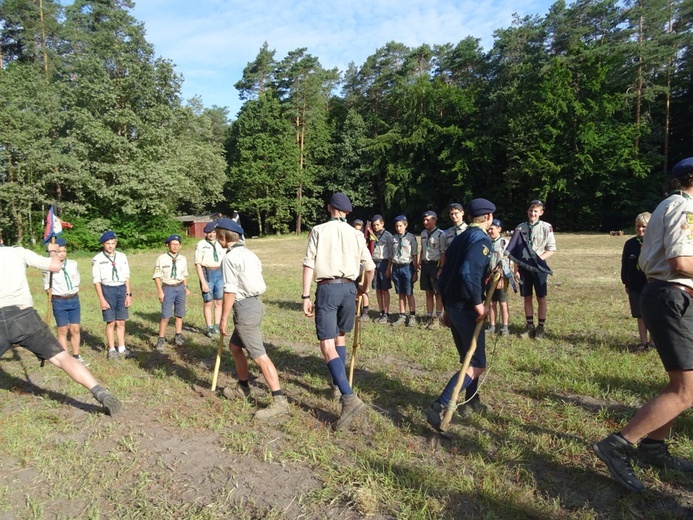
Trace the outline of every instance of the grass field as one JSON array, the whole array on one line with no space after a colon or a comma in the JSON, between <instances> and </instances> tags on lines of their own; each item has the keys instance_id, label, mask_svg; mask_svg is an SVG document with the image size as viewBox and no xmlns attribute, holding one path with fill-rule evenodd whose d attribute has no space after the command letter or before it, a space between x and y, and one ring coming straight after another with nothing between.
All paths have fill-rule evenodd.
<instances>
[{"instance_id":1,"label":"grass field","mask_svg":"<svg viewBox=\"0 0 693 520\"><path fill-rule=\"evenodd\" d=\"M492 412L464 422L456 415L448 439L431 432L420 410L436 397L453 371L459 368L449 330L401 329L365 323L355 378L356 389L371 409L353 421L351 431L333 433L328 425L339 414L339 403L330 399L326 368L318 349L312 321L301 314L301 264L306 237L250 240L248 246L262 258L266 284L263 336L292 407L291 417L259 423L253 419L254 410L271 402L265 384L253 366L255 403L229 402L209 392L216 342L204 337L200 292L193 289L184 326L185 346L160 355L154 350L160 309L151 275L157 251L129 255L134 301L127 327L128 345L137 353L134 359L106 362L104 328L90 277L90 255L76 255L82 276L83 353L97 379L124 400L124 411L113 419L103 415L90 394L50 364L41 369L34 357L22 349L12 349L0 360L0 519L99 518L271 519L288 518L514 519L519 518L693 518L693 479L680 474L638 470L649 491L637 495L625 491L609 477L604 466L591 454L591 443L618 428L665 383L665 375L655 352L636 354L629 350L638 340L619 276L621 250L627 236L557 235L560 252L551 258L547 338L540 341L518 339L524 321L520 296L511 296L511 337L487 340L489 369L479 391ZM676 424L674 453L693 458L693 421L687 412ZM29 272L37 308L43 316L46 306L38 272ZM233 381L231 354L225 350L219 385ZM193 241L185 243L182 252L192 261ZM419 315L425 310L422 291L416 291Z\"/></svg>"}]
</instances>

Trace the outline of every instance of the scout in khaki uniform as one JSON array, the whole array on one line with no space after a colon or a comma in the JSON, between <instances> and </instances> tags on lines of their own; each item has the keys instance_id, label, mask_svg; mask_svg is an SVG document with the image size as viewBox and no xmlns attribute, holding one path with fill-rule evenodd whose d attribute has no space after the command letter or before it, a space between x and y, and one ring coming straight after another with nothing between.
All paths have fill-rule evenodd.
<instances>
[{"instance_id":1,"label":"scout in khaki uniform","mask_svg":"<svg viewBox=\"0 0 693 520\"><path fill-rule=\"evenodd\" d=\"M443 306L438 285L438 278L441 267L446 246L446 235L437 225L437 214L430 210L424 213L423 218L424 229L421 234L421 245L419 266L421 271L420 280L420 288L426 292L426 306L427 314L426 329L433 329L439 326ZM433 316L434 300L436 315L435 320Z\"/></svg>"},{"instance_id":2,"label":"scout in khaki uniform","mask_svg":"<svg viewBox=\"0 0 693 520\"><path fill-rule=\"evenodd\" d=\"M125 347L125 322L129 316L128 309L132 303L132 295L130 285L130 270L126 255L116 251L117 239L115 232L111 231L105 231L99 240L104 250L92 258L92 273L93 281L102 312L103 319L106 324L106 332L108 351L107 356L109 360L116 360L120 356L129 357L132 353ZM117 351L114 344L117 338L118 344Z\"/></svg>"},{"instance_id":3,"label":"scout in khaki uniform","mask_svg":"<svg viewBox=\"0 0 693 520\"><path fill-rule=\"evenodd\" d=\"M55 273L60 272L62 263L58 255L58 244L48 244L50 258L46 258L21 247L0 247L0 272L3 276L3 281L0 285L0 357L14 344L18 344L36 355L39 359L48 361L62 370L75 381L89 390L97 401L104 405L108 414L114 415L121 409L122 403L107 390L101 387L86 367L67 352L50 332L48 328L33 307L33 302L26 275L26 268L31 267Z\"/></svg>"},{"instance_id":4,"label":"scout in khaki uniform","mask_svg":"<svg viewBox=\"0 0 693 520\"><path fill-rule=\"evenodd\" d=\"M362 295L362 307L361 314L359 318L360 321L364 322L369 320L369 299L368 295ZM358 231L364 233L363 225L363 221L359 219L355 219L351 225ZM355 283L358 287L361 279L361 274Z\"/></svg>"},{"instance_id":5,"label":"scout in khaki uniform","mask_svg":"<svg viewBox=\"0 0 693 520\"><path fill-rule=\"evenodd\" d=\"M184 340L182 334L183 319L186 312L186 297L191 294L188 285L188 271L186 258L179 254L182 240L180 235L173 234L164 241L169 251L156 259L153 277L157 290L159 300L161 304L162 314L159 326L159 333L156 350L160 352L165 352L165 333L170 317L175 316L175 332L174 339L175 345L180 347L184 345Z\"/></svg>"},{"instance_id":6,"label":"scout in khaki uniform","mask_svg":"<svg viewBox=\"0 0 693 520\"><path fill-rule=\"evenodd\" d=\"M90 365L80 354L81 330L80 332L81 310L79 295L80 276L77 261L67 259L67 247L65 239L57 236L55 243L58 247L58 258L62 261L60 271L51 277L49 272L44 272L44 290L51 289L51 305L57 328L57 339L63 348L68 352L68 330L70 335L70 344L73 357L86 366Z\"/></svg>"},{"instance_id":7,"label":"scout in khaki uniform","mask_svg":"<svg viewBox=\"0 0 693 520\"><path fill-rule=\"evenodd\" d=\"M229 399L249 399L251 395L247 357L243 349L247 351L248 355L259 367L272 393L273 402L269 407L256 411L255 419L266 419L279 415L289 414L288 400L281 389L277 372L274 364L266 353L260 330L262 319L264 315L264 306L259 296L265 292L266 287L262 274L262 266L258 257L246 247L241 239L244 233L243 227L232 219L225 218L216 221L217 239L226 250L222 262L222 271L224 282L224 296L220 326L221 334L227 336L227 325L229 314L233 311L234 330L229 342L229 346L234 359L239 380L235 386L223 388L222 394Z\"/></svg>"},{"instance_id":8,"label":"scout in khaki uniform","mask_svg":"<svg viewBox=\"0 0 693 520\"><path fill-rule=\"evenodd\" d=\"M620 432L614 433L593 445L594 452L604 462L615 479L630 491L641 491L645 487L634 473L632 460L642 467L693 473L693 462L672 456L665 442L677 417L693 406L693 156L676 164L671 173L680 188L659 204L651 216L643 240L639 263L647 278L640 302L642 315L653 340L669 380L659 394L644 405Z\"/></svg>"},{"instance_id":9,"label":"scout in khaki uniform","mask_svg":"<svg viewBox=\"0 0 693 520\"><path fill-rule=\"evenodd\" d=\"M203 301L203 313L206 325L206 335L210 337L219 334L219 325L221 316L223 293L223 279L220 267L222 258L225 251L216 240L215 222L208 222L204 228L205 238L197 243L194 254L194 262L200 285Z\"/></svg>"},{"instance_id":10,"label":"scout in khaki uniform","mask_svg":"<svg viewBox=\"0 0 693 520\"><path fill-rule=\"evenodd\" d=\"M464 221L464 211L462 205L459 203L451 203L449 206L448 213L453 225L445 231L446 239L446 249L454 239L467 229L467 225Z\"/></svg>"},{"instance_id":11,"label":"scout in khaki uniform","mask_svg":"<svg viewBox=\"0 0 693 520\"><path fill-rule=\"evenodd\" d=\"M341 395L342 410L340 416L331 426L336 430L346 427L353 417L365 408L365 404L354 394L348 380L345 368L346 360L346 335L354 326L356 287L354 283L359 275L360 266L365 270L364 282L357 291L367 293L373 276L375 265L368 250L364 235L346 223L346 217L353 210L349 199L344 193L334 193L327 207L331 219L327 222L313 227L310 233L303 263L303 311L306 316L312 317L314 310L310 292L312 281L318 282L315 297L315 322L320 348L333 380Z\"/></svg>"},{"instance_id":12,"label":"scout in khaki uniform","mask_svg":"<svg viewBox=\"0 0 693 520\"><path fill-rule=\"evenodd\" d=\"M524 299L524 307L526 319L526 330L520 337L542 339L545 335L544 329L547 313L547 304L546 299L548 274L540 272L532 272L518 265L518 272L521 282L520 292ZM528 221L517 226L516 230L522 233L527 243L541 259L545 260L556 252L556 243L552 227L549 223L539 220L544 212L544 203L538 200L534 200L530 202L527 212ZM537 305L538 325L535 330L534 321L533 292L536 292Z\"/></svg>"},{"instance_id":13,"label":"scout in khaki uniform","mask_svg":"<svg viewBox=\"0 0 693 520\"><path fill-rule=\"evenodd\" d=\"M394 218L396 232L393 236L393 253L391 265L391 270L387 274L392 280L396 293L399 297L399 317L390 324L393 326L414 326L416 322L416 305L413 290L414 285L418 278L418 244L415 236L407 231L408 223L406 216L400 215ZM406 312L407 303L409 307L410 315L407 319Z\"/></svg>"}]
</instances>

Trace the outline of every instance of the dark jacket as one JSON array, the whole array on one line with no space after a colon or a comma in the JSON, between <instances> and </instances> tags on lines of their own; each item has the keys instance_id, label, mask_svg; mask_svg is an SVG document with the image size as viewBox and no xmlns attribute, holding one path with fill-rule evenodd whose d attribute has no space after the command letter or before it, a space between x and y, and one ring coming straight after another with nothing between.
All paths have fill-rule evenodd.
<instances>
[{"instance_id":1,"label":"dark jacket","mask_svg":"<svg viewBox=\"0 0 693 520\"><path fill-rule=\"evenodd\" d=\"M491 254L492 244L490 238L480 227L470 227L455 238L446 251L446 259L439 278L439 285L444 306L474 306L484 302L484 283L488 270Z\"/></svg>"},{"instance_id":2,"label":"dark jacket","mask_svg":"<svg viewBox=\"0 0 693 520\"><path fill-rule=\"evenodd\" d=\"M642 245L637 236L625 242L622 255L621 276L621 281L629 291L642 292L647 280L645 275L638 265L638 261Z\"/></svg>"}]
</instances>

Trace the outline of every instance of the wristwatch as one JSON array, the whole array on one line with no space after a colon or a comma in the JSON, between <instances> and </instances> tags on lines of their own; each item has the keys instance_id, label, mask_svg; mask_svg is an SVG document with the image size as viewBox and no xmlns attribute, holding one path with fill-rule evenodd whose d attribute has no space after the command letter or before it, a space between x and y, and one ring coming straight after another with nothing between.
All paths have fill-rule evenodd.
<instances>
[{"instance_id":1,"label":"wristwatch","mask_svg":"<svg viewBox=\"0 0 693 520\"><path fill-rule=\"evenodd\" d=\"M303 300L310 299L310 295L302 295L301 297Z\"/></svg>"}]
</instances>

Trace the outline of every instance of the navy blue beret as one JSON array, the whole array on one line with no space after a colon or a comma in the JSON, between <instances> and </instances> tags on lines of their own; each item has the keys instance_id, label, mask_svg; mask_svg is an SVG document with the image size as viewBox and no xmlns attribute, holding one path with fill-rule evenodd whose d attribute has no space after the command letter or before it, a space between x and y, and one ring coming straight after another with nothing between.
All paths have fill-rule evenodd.
<instances>
[{"instance_id":1,"label":"navy blue beret","mask_svg":"<svg viewBox=\"0 0 693 520\"><path fill-rule=\"evenodd\" d=\"M118 238L117 237L115 232L110 230L105 232L100 236L99 242L103 244L104 243L109 240Z\"/></svg>"},{"instance_id":2,"label":"navy blue beret","mask_svg":"<svg viewBox=\"0 0 693 520\"><path fill-rule=\"evenodd\" d=\"M672 172L672 177L679 179L687 176L693 173L693 157L689 157L680 161L673 167Z\"/></svg>"},{"instance_id":3,"label":"navy blue beret","mask_svg":"<svg viewBox=\"0 0 693 520\"><path fill-rule=\"evenodd\" d=\"M395 217L394 222L395 223L399 222L400 221L408 222L407 219L408 218L404 215L399 215Z\"/></svg>"},{"instance_id":4,"label":"navy blue beret","mask_svg":"<svg viewBox=\"0 0 693 520\"><path fill-rule=\"evenodd\" d=\"M180 235L176 234L172 234L174 235L171 235L165 239L165 244L168 244L173 241L177 241L180 243L182 243L182 239Z\"/></svg>"},{"instance_id":5,"label":"navy blue beret","mask_svg":"<svg viewBox=\"0 0 693 520\"><path fill-rule=\"evenodd\" d=\"M349 198L346 194L342 193L336 193L332 195L329 203L334 209L348 213L352 212L352 205Z\"/></svg>"},{"instance_id":6,"label":"navy blue beret","mask_svg":"<svg viewBox=\"0 0 693 520\"><path fill-rule=\"evenodd\" d=\"M449 211L455 209L462 211L463 211L463 207L460 203L454 202L456 203L451 203L449 206Z\"/></svg>"},{"instance_id":7,"label":"navy blue beret","mask_svg":"<svg viewBox=\"0 0 693 520\"><path fill-rule=\"evenodd\" d=\"M540 200L536 199L529 202L528 208L533 206L537 206L537 205L542 207L542 210L545 206L544 203Z\"/></svg>"},{"instance_id":8,"label":"navy blue beret","mask_svg":"<svg viewBox=\"0 0 693 520\"><path fill-rule=\"evenodd\" d=\"M220 229L224 229L235 232L240 235L244 235L244 230L238 223L231 219L227 218L223 218L216 221L216 228Z\"/></svg>"},{"instance_id":9,"label":"navy blue beret","mask_svg":"<svg viewBox=\"0 0 693 520\"><path fill-rule=\"evenodd\" d=\"M501 221L498 219L494 219L491 225L494 226L499 227L497 228L502 228L502 221Z\"/></svg>"},{"instance_id":10,"label":"navy blue beret","mask_svg":"<svg viewBox=\"0 0 693 520\"><path fill-rule=\"evenodd\" d=\"M55 242L55 243L57 246L62 247L66 246L67 242L66 242L65 238L61 237L56 237Z\"/></svg>"},{"instance_id":11,"label":"navy blue beret","mask_svg":"<svg viewBox=\"0 0 693 520\"><path fill-rule=\"evenodd\" d=\"M431 210L427 210L427 211L423 213L423 217L433 217L437 219L437 214L433 211Z\"/></svg>"},{"instance_id":12,"label":"navy blue beret","mask_svg":"<svg viewBox=\"0 0 693 520\"><path fill-rule=\"evenodd\" d=\"M497 209L494 204L486 199L482 198L477 198L469 202L468 207L468 212L471 218L473 218L484 215L492 213Z\"/></svg>"},{"instance_id":13,"label":"navy blue beret","mask_svg":"<svg viewBox=\"0 0 693 520\"><path fill-rule=\"evenodd\" d=\"M352 224L354 226L356 226L358 224L363 225L363 221L360 219L355 219Z\"/></svg>"},{"instance_id":14,"label":"navy blue beret","mask_svg":"<svg viewBox=\"0 0 693 520\"><path fill-rule=\"evenodd\" d=\"M371 222L382 221L384 221L383 217L379 214L376 214L371 217Z\"/></svg>"},{"instance_id":15,"label":"navy blue beret","mask_svg":"<svg viewBox=\"0 0 693 520\"><path fill-rule=\"evenodd\" d=\"M217 222L216 221L212 221L208 223L207 223L204 228L203 230L205 234L210 233L215 230Z\"/></svg>"}]
</instances>

